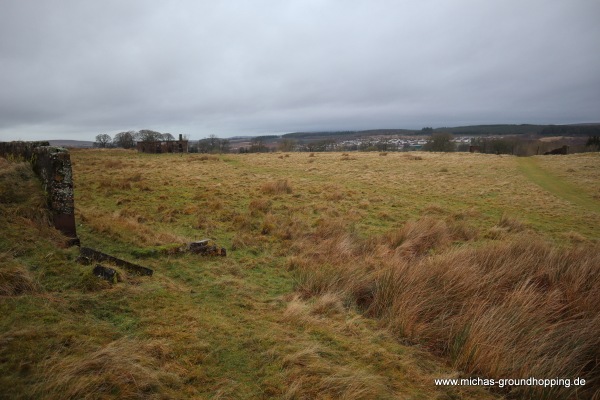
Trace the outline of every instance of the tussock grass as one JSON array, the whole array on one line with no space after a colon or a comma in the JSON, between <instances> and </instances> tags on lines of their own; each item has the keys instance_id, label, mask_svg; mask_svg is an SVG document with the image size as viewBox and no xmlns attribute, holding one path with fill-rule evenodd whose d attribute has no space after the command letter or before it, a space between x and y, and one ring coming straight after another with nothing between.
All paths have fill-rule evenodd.
<instances>
[{"instance_id":1,"label":"tussock grass","mask_svg":"<svg viewBox=\"0 0 600 400\"><path fill-rule=\"evenodd\" d=\"M284 399L325 398L334 398L354 400L365 399L391 399L392 395L391 391L386 385L384 380L378 376L359 371L341 367L332 373L328 370L326 376L319 376L322 372L313 366L319 361L313 361L312 368L308 371L303 373L301 378L294 381L289 387L283 397ZM308 354L303 356L308 358ZM312 356L318 360L317 356ZM310 376L311 372L314 376Z\"/></svg>"},{"instance_id":2,"label":"tussock grass","mask_svg":"<svg viewBox=\"0 0 600 400\"><path fill-rule=\"evenodd\" d=\"M261 191L266 194L289 194L293 192L293 190L288 180L286 179L276 181L268 182L264 183L261 187Z\"/></svg>"},{"instance_id":3,"label":"tussock grass","mask_svg":"<svg viewBox=\"0 0 600 400\"><path fill-rule=\"evenodd\" d=\"M388 233L386 239L391 247L395 249L398 255L411 258L427 254L428 251L445 247L451 242L451 239L447 225L444 221L429 217L424 217L416 221L409 221L399 229Z\"/></svg>"},{"instance_id":4,"label":"tussock grass","mask_svg":"<svg viewBox=\"0 0 600 400\"><path fill-rule=\"evenodd\" d=\"M261 227L261 234L266 235L271 235L282 241L299 240L306 235L307 229L307 224L302 219L295 216L278 216L272 213L267 213L263 219Z\"/></svg>"},{"instance_id":5,"label":"tussock grass","mask_svg":"<svg viewBox=\"0 0 600 400\"><path fill-rule=\"evenodd\" d=\"M339 201L349 197L339 186L328 186L323 192L323 196L326 200L331 201Z\"/></svg>"},{"instance_id":6,"label":"tussock grass","mask_svg":"<svg viewBox=\"0 0 600 400\"><path fill-rule=\"evenodd\" d=\"M210 161L214 162L219 161L221 160L219 156L215 155L200 155L202 156L197 156L196 155L195 160L202 161Z\"/></svg>"},{"instance_id":7,"label":"tussock grass","mask_svg":"<svg viewBox=\"0 0 600 400\"><path fill-rule=\"evenodd\" d=\"M272 205L272 201L268 199L262 198L258 198L252 200L249 205L249 209L252 213L256 215L256 213L265 213L269 211L271 209Z\"/></svg>"},{"instance_id":8,"label":"tussock grass","mask_svg":"<svg viewBox=\"0 0 600 400\"><path fill-rule=\"evenodd\" d=\"M43 365L45 380L37 387L37 395L46 397L111 399L117 397L123 399L158 398L155 394L165 387L177 388L181 383L179 375L157 368L163 360L168 356L169 350L164 343L157 341L141 342L122 337L90 352L83 358L78 354L67 356L58 354L48 359Z\"/></svg>"},{"instance_id":9,"label":"tussock grass","mask_svg":"<svg viewBox=\"0 0 600 400\"><path fill-rule=\"evenodd\" d=\"M335 293L325 293L317 298L312 306L311 313L318 315L329 315L342 313L344 310L343 302L339 294Z\"/></svg>"},{"instance_id":10,"label":"tussock grass","mask_svg":"<svg viewBox=\"0 0 600 400\"><path fill-rule=\"evenodd\" d=\"M160 232L144 224L145 218L140 216L132 217L124 216L120 213L106 214L97 210L90 210L84 213L82 211L79 215L80 219L85 222L91 230L135 245L140 247L147 246L156 246L171 243L182 243L190 241L182 237L168 232ZM167 221L173 221L172 216L168 216Z\"/></svg>"},{"instance_id":11,"label":"tussock grass","mask_svg":"<svg viewBox=\"0 0 600 400\"><path fill-rule=\"evenodd\" d=\"M423 212L426 214L439 215L443 215L447 213L448 212L442 205L438 204L430 204L425 207Z\"/></svg>"},{"instance_id":12,"label":"tussock grass","mask_svg":"<svg viewBox=\"0 0 600 400\"><path fill-rule=\"evenodd\" d=\"M503 213L498 223L498 227L503 228L511 232L520 232L526 229L525 224L513 217L508 216L506 213Z\"/></svg>"},{"instance_id":13,"label":"tussock grass","mask_svg":"<svg viewBox=\"0 0 600 400\"><path fill-rule=\"evenodd\" d=\"M350 299L368 314L382 320L398 337L424 344L436 352L450 357L456 367L468 374L498 378L507 377L553 376L568 377L587 376L592 394L600 382L600 335L600 313L595 305L600 292L600 280L597 274L600 257L598 244L570 247L556 246L536 236L521 236L475 248L470 247L446 249L453 236L444 221L426 217L418 221L411 221L369 245L342 231L332 232L315 248L304 249L303 262L295 263L299 283L297 289L305 297L336 293ZM513 388L520 395L539 395L564 398L574 395L576 389L559 387L543 389L537 388ZM437 254L422 258L426 254Z\"/></svg>"},{"instance_id":14,"label":"tussock grass","mask_svg":"<svg viewBox=\"0 0 600 400\"><path fill-rule=\"evenodd\" d=\"M18 262L8 253L0 253L0 264L2 264L2 268L0 270L0 296L14 296L31 293L35 293L40 291L39 285L29 270L23 265Z\"/></svg>"}]
</instances>

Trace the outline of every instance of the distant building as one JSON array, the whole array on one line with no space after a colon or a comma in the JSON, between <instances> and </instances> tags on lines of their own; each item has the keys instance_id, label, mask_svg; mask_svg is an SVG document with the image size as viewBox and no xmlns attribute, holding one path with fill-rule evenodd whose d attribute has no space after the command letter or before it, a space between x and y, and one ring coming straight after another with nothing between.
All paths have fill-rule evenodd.
<instances>
[{"instance_id":1,"label":"distant building","mask_svg":"<svg viewBox=\"0 0 600 400\"><path fill-rule=\"evenodd\" d=\"M162 153L188 153L188 140L183 140L181 133L179 136L179 140L167 141L137 141L136 148L138 152L155 154Z\"/></svg>"}]
</instances>

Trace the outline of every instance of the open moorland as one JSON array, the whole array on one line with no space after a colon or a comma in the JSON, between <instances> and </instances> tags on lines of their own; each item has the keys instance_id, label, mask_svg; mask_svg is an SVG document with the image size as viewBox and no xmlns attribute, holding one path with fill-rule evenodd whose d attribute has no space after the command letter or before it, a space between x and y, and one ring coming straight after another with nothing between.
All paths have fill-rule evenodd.
<instances>
[{"instance_id":1,"label":"open moorland","mask_svg":"<svg viewBox=\"0 0 600 400\"><path fill-rule=\"evenodd\" d=\"M121 280L113 285L92 275L91 267L77 264L78 249L61 246L65 239L49 227L44 195L28 164L0 160L0 398L147 399L187 398L242 399L268 398L321 399L600 398L600 178L600 153L528 157L457 153L284 153L221 155L183 154L141 154L125 150L72 150L77 228L82 244L153 269L153 277L132 276L117 267ZM433 379L462 377L509 378L585 378L585 386L524 387L436 386ZM227 257L204 257L179 251L184 244L209 237L227 249Z\"/></svg>"}]
</instances>

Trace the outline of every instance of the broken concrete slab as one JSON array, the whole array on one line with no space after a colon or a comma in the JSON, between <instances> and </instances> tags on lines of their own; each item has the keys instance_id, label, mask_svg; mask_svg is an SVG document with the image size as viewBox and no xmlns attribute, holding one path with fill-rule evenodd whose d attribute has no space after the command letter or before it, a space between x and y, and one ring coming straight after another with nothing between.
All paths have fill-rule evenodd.
<instances>
[{"instance_id":1,"label":"broken concrete slab","mask_svg":"<svg viewBox=\"0 0 600 400\"><path fill-rule=\"evenodd\" d=\"M193 242L188 244L187 249L190 252L196 254L210 256L226 256L226 248L218 247L212 240L208 239L202 239L204 240Z\"/></svg>"},{"instance_id":2,"label":"broken concrete slab","mask_svg":"<svg viewBox=\"0 0 600 400\"><path fill-rule=\"evenodd\" d=\"M101 278L105 279L111 283L115 284L119 281L118 273L116 270L108 267L102 266L101 264L97 264L93 270L93 274L98 277Z\"/></svg>"},{"instance_id":3,"label":"broken concrete slab","mask_svg":"<svg viewBox=\"0 0 600 400\"><path fill-rule=\"evenodd\" d=\"M153 270L109 255L93 249L85 247L80 247L80 255L77 260L82 263L91 263L92 261L101 262L108 262L125 269L128 271L138 275L153 276Z\"/></svg>"}]
</instances>

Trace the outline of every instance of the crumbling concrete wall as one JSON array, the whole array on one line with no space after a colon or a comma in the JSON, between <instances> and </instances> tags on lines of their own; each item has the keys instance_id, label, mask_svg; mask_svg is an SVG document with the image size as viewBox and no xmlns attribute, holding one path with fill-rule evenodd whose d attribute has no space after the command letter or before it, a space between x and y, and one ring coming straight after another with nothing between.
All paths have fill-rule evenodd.
<instances>
[{"instance_id":1,"label":"crumbling concrete wall","mask_svg":"<svg viewBox=\"0 0 600 400\"><path fill-rule=\"evenodd\" d=\"M24 161L30 161L32 157L34 149L41 146L49 146L49 142L45 141L28 142L18 141L14 141L12 142L0 142L0 156L10 159L14 159Z\"/></svg>"},{"instance_id":2,"label":"crumbling concrete wall","mask_svg":"<svg viewBox=\"0 0 600 400\"><path fill-rule=\"evenodd\" d=\"M568 145L564 145L560 148L554 149L550 151L544 153L544 155L567 155L569 152L569 147Z\"/></svg>"},{"instance_id":3,"label":"crumbling concrete wall","mask_svg":"<svg viewBox=\"0 0 600 400\"><path fill-rule=\"evenodd\" d=\"M84 264L88 264L93 261L102 262L109 262L126 269L129 271L138 275L143 275L152 276L153 270L112 256L90 248L82 247L80 249L80 255L78 258L79 262Z\"/></svg>"},{"instance_id":4,"label":"crumbling concrete wall","mask_svg":"<svg viewBox=\"0 0 600 400\"><path fill-rule=\"evenodd\" d=\"M0 155L9 158L19 159L30 162L34 171L40 179L47 198L49 208L52 214L54 226L70 239L70 244L79 244L79 239L77 238L74 211L74 198L72 168L69 151L63 148L48 146L48 142L0 142Z\"/></svg>"}]
</instances>

